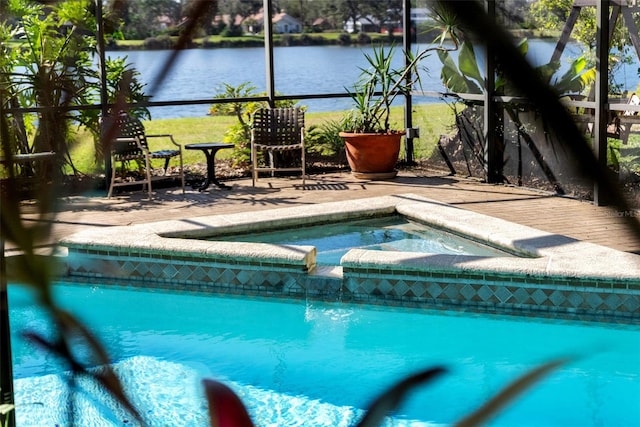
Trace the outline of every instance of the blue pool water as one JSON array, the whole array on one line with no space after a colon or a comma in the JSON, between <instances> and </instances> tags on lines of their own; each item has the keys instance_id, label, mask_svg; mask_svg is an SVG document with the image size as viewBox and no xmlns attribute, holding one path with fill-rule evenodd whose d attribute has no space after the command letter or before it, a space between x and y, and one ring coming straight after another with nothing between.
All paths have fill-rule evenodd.
<instances>
[{"instance_id":1,"label":"blue pool water","mask_svg":"<svg viewBox=\"0 0 640 427\"><path fill-rule=\"evenodd\" d=\"M447 426L479 406L513 379L544 362L561 356L578 356L574 361L552 374L494 419L490 426L640 426L640 327L571 323L444 312L389 309L299 301L267 301L63 284L55 288L60 304L75 313L98 335L112 356L117 371L123 375L125 384L151 425L206 426L206 409L198 382L205 377L221 379L234 388L247 404L257 426L353 426L370 400L401 376L429 366L445 365L450 371L434 383L418 389L386 426ZM11 286L10 295L18 426L66 425L63 403L68 397L62 385L61 368L53 357L24 342L19 333L27 329L50 334L48 323L25 289ZM116 426L125 424L126 414L104 403L94 385L84 384L88 392L77 397L80 414L76 425Z\"/></svg>"},{"instance_id":2,"label":"blue pool water","mask_svg":"<svg viewBox=\"0 0 640 427\"><path fill-rule=\"evenodd\" d=\"M309 245L317 248L317 265L340 265L340 259L349 249L358 248L373 250L414 252L461 255L496 256L511 256L505 252L484 244L472 241L445 231L410 221L399 215L391 215L382 217L290 228L265 232L218 237L213 240L271 243L285 245Z\"/></svg>"}]
</instances>

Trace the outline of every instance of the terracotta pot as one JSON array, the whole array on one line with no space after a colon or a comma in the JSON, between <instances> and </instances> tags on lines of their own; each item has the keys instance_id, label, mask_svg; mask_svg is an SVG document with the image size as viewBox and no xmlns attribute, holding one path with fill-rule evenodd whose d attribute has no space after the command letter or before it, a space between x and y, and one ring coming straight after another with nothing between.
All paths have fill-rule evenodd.
<instances>
[{"instance_id":1,"label":"terracotta pot","mask_svg":"<svg viewBox=\"0 0 640 427\"><path fill-rule=\"evenodd\" d=\"M389 134L359 133L340 132L340 136L344 139L347 158L350 167L355 177L366 179L387 179L395 177L397 173L395 169L399 155L401 139L405 132L397 132Z\"/></svg>"}]
</instances>

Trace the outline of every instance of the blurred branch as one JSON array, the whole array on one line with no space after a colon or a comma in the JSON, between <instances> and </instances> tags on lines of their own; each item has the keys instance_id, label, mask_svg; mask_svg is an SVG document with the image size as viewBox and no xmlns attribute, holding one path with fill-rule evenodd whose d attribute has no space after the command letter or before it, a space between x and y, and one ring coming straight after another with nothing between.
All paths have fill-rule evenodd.
<instances>
[{"instance_id":1,"label":"blurred branch","mask_svg":"<svg viewBox=\"0 0 640 427\"><path fill-rule=\"evenodd\" d=\"M217 10L218 0L194 0L195 3L191 10L187 19L187 24L184 30L180 35L175 47L154 82L149 92L152 96L158 88L162 85L182 50L188 48L198 27L199 16L208 16L208 11L213 8Z\"/></svg>"}]
</instances>

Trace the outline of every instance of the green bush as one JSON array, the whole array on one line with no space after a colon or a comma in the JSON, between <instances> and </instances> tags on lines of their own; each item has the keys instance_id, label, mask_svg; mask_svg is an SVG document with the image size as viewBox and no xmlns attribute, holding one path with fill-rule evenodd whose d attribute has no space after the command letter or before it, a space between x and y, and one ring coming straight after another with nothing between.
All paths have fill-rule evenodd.
<instances>
[{"instance_id":1,"label":"green bush","mask_svg":"<svg viewBox=\"0 0 640 427\"><path fill-rule=\"evenodd\" d=\"M339 44L342 45L346 46L351 45L351 38L350 34L346 33L341 33L339 36Z\"/></svg>"},{"instance_id":2,"label":"green bush","mask_svg":"<svg viewBox=\"0 0 640 427\"><path fill-rule=\"evenodd\" d=\"M358 44L370 44L371 42L371 36L366 33L362 32L360 32L357 37L356 40Z\"/></svg>"},{"instance_id":3,"label":"green bush","mask_svg":"<svg viewBox=\"0 0 640 427\"><path fill-rule=\"evenodd\" d=\"M174 44L170 36L166 35L161 35L163 36L152 37L145 39L143 44L145 49L155 50L172 49Z\"/></svg>"},{"instance_id":4,"label":"green bush","mask_svg":"<svg viewBox=\"0 0 640 427\"><path fill-rule=\"evenodd\" d=\"M344 152L344 139L338 135L342 128L341 120L329 120L317 125L313 125L309 127L305 138L305 143L308 151L326 155L335 155Z\"/></svg>"},{"instance_id":5,"label":"green bush","mask_svg":"<svg viewBox=\"0 0 640 427\"><path fill-rule=\"evenodd\" d=\"M220 35L223 37L239 37L243 35L243 31L241 26L232 25L228 25L221 31Z\"/></svg>"}]
</instances>

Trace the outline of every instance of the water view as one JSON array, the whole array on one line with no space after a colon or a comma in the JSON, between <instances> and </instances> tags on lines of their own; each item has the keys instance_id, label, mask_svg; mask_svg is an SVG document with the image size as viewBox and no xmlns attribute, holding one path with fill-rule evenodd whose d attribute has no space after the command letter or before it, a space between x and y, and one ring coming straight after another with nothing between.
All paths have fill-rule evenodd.
<instances>
[{"instance_id":1,"label":"water view","mask_svg":"<svg viewBox=\"0 0 640 427\"><path fill-rule=\"evenodd\" d=\"M235 86L245 82L251 82L259 92L266 89L264 48L229 48L225 49L196 49L183 51L176 63L159 90L152 94L155 101L206 99L222 92L223 82ZM289 95L335 93L342 93L351 86L366 63L363 52L371 52L371 47L353 46L310 46L306 47L278 47L274 49L275 88L278 93ZM108 56L117 57L127 56L141 74L141 81L148 84L148 91L172 51L128 51L124 52L108 52ZM422 90L442 92L443 88L440 78L441 64L435 52L422 63L425 69L422 74ZM206 116L209 106L205 104L152 108L153 118ZM532 64L539 65L548 62L555 46L555 40L530 40L528 57ZM350 108L349 98L334 99L301 101L312 111L334 111ZM637 65L629 65L620 69L616 75L617 80L629 90L634 90L638 83ZM567 61L580 55L580 46L571 43L564 52L561 72L567 69ZM440 98L426 97L415 97L415 103L440 102ZM395 58L400 65L401 54ZM418 50L426 45L417 45Z\"/></svg>"}]
</instances>

